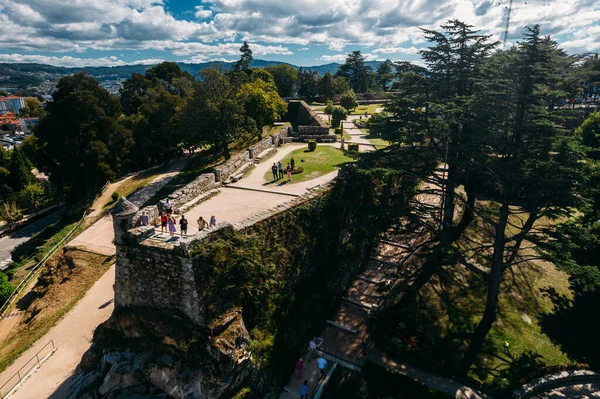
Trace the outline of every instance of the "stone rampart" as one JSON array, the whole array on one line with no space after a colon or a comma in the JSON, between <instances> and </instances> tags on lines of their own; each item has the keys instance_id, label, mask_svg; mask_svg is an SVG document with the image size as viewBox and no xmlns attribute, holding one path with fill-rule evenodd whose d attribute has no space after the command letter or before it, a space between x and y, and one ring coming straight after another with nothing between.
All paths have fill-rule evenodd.
<instances>
[{"instance_id":1,"label":"stone rampart","mask_svg":"<svg viewBox=\"0 0 600 399\"><path fill-rule=\"evenodd\" d=\"M300 137L312 135L312 136L319 135L329 135L330 130L329 126L325 125L326 126L299 126L298 131L299 131L299 135Z\"/></svg>"},{"instance_id":2,"label":"stone rampart","mask_svg":"<svg viewBox=\"0 0 600 399\"><path fill-rule=\"evenodd\" d=\"M153 238L157 232L153 226L138 227L125 231L116 226L115 231L121 238L115 242L117 251L115 295L115 308L138 307L147 307L180 311L198 325L202 325L205 318L203 306L199 301L203 290L210 289L210 281L195 281L194 268L202 267L198 259L193 256L194 250L216 235L232 229L238 231L253 228L298 206L319 197L331 189L331 185L325 185L308 193L235 224L221 223L211 230L205 230L193 235L181 238L173 242ZM124 223L123 226L130 226L132 223Z\"/></svg>"}]
</instances>

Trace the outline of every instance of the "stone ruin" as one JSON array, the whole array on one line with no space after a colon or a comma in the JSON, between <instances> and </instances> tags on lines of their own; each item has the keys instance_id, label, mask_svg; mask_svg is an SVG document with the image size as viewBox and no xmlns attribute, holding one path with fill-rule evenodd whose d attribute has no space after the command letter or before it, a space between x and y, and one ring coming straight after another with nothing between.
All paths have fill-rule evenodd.
<instances>
[{"instance_id":1,"label":"stone ruin","mask_svg":"<svg viewBox=\"0 0 600 399\"><path fill-rule=\"evenodd\" d=\"M336 142L338 137L334 134L330 134L330 127L318 117L317 113L303 100L290 100L288 103L288 109L287 113L282 120L291 123L292 126L289 128L288 135L293 141L300 142L306 142L310 140L314 140L318 142Z\"/></svg>"}]
</instances>

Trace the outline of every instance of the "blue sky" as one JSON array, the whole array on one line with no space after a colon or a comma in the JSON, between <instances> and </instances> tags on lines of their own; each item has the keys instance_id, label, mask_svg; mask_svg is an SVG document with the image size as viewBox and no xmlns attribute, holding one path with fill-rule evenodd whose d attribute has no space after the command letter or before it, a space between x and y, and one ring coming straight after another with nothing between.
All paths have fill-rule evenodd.
<instances>
[{"instance_id":1,"label":"blue sky","mask_svg":"<svg viewBox=\"0 0 600 399\"><path fill-rule=\"evenodd\" d=\"M0 62L35 62L66 66L111 66L135 63L155 63L164 60L191 62L237 59L241 42L247 39L254 51L255 58L282 61L305 66L341 61L349 51L361 50L368 60L385 59L419 61L418 50L426 45L420 28L436 29L447 20L455 18L468 22L497 39L502 39L509 0L193 0L0 0ZM508 43L516 42L526 25L540 24L544 33L553 36L569 53L600 52L600 0L514 0Z\"/></svg>"}]
</instances>

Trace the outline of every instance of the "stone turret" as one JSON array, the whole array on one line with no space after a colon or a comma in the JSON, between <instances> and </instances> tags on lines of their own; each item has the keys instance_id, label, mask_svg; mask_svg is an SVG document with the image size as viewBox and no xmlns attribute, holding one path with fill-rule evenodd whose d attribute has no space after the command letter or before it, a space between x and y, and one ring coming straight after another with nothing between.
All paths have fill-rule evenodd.
<instances>
[{"instance_id":1,"label":"stone turret","mask_svg":"<svg viewBox=\"0 0 600 399\"><path fill-rule=\"evenodd\" d=\"M113 217L113 224L115 239L114 237L115 244L123 244L122 240L123 236L126 232L134 227L137 220L137 214L140 209L124 197L121 197L114 208L111 213Z\"/></svg>"}]
</instances>

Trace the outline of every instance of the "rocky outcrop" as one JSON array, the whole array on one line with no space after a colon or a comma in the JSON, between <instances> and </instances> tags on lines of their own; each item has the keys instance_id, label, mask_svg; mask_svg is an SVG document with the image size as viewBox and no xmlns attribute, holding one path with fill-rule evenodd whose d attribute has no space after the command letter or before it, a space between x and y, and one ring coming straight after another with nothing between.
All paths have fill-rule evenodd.
<instances>
[{"instance_id":1,"label":"rocky outcrop","mask_svg":"<svg viewBox=\"0 0 600 399\"><path fill-rule=\"evenodd\" d=\"M131 397L158 398L192 398L203 399L218 398L235 388L251 374L252 368L248 349L249 335L242 318L242 310L237 308L225 313L205 329L189 322L185 316L148 309L132 309L116 310L112 318L96 330L92 347L85 356L79 368L80 374L71 384L68 399L97 398L109 399Z\"/></svg>"}]
</instances>

